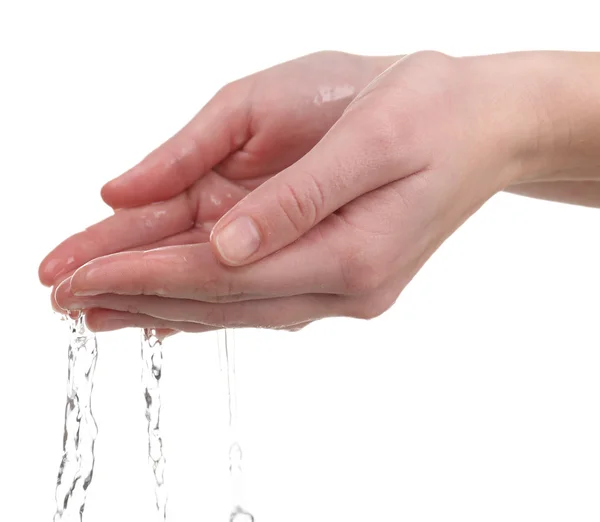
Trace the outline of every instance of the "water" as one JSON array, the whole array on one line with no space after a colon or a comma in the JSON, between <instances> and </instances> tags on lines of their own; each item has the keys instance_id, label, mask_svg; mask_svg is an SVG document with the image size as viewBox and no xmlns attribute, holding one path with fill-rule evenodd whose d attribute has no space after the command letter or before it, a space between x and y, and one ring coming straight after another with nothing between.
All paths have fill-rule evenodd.
<instances>
[{"instance_id":1,"label":"water","mask_svg":"<svg viewBox=\"0 0 600 522\"><path fill-rule=\"evenodd\" d=\"M225 374L228 402L229 421L228 425L229 447L229 462L232 502L232 507L229 522L254 522L253 516L243 509L243 479L242 466L243 454L238 435L237 395L235 369L235 347L233 330L226 329L218 331L218 340L221 369Z\"/></svg>"},{"instance_id":2,"label":"water","mask_svg":"<svg viewBox=\"0 0 600 522\"><path fill-rule=\"evenodd\" d=\"M143 329L141 343L142 367L142 381L144 389L148 435L148 450L149 460L154 474L157 520L165 521L167 516L167 493L164 478L166 462L163 451L163 444L160 429L161 398L160 391L160 382L162 371L163 356L162 343L153 329Z\"/></svg>"},{"instance_id":3,"label":"water","mask_svg":"<svg viewBox=\"0 0 600 522\"><path fill-rule=\"evenodd\" d=\"M97 358L97 344L95 335L86 328L83 314L79 314L76 318L67 318L70 330L70 338L68 352L68 381L63 443L63 456L58 474L56 490L56 511L53 522L81 522L85 506L87 491L92 479L95 460L94 447L97 434L97 426L92 413L91 400L93 388L93 379Z\"/></svg>"},{"instance_id":4,"label":"water","mask_svg":"<svg viewBox=\"0 0 600 522\"><path fill-rule=\"evenodd\" d=\"M98 430L92 413L91 400L93 388L93 380L98 354L96 337L85 325L83 313L74 318L67 318L70 331L68 354L68 381L64 428L63 453L57 480L55 522L82 522L88 488L92 482L95 459L94 448ZM146 405L146 415L148 430L148 453L154 476L157 515L160 521L166 521L167 495L164 478L166 461L164 456L160 425L161 404L160 387L163 360L162 343L153 329L144 329L142 333L141 347L142 363L142 380ZM242 449L238 437L237 399L235 369L235 349L232 330L221 330L219 334L219 352L226 384L228 403L229 464L232 500L229 522L254 522L253 516L242 507L243 501Z\"/></svg>"}]
</instances>

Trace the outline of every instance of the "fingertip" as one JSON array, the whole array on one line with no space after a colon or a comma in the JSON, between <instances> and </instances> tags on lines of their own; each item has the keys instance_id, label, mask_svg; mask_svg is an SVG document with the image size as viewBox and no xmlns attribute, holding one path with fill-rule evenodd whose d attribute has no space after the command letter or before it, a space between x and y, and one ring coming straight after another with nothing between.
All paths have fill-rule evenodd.
<instances>
[{"instance_id":1,"label":"fingertip","mask_svg":"<svg viewBox=\"0 0 600 522\"><path fill-rule=\"evenodd\" d=\"M70 284L69 291L73 296L80 297L86 296L87 297L107 293L111 293L113 289L112 284L114 277L122 273L139 255L143 253L142 251L125 251L107 255L89 261L74 271L70 279Z\"/></svg>"},{"instance_id":2,"label":"fingertip","mask_svg":"<svg viewBox=\"0 0 600 522\"><path fill-rule=\"evenodd\" d=\"M51 272L47 266L47 261L48 260L44 259L38 268L38 277L41 284L47 287L51 287L53 285L54 279Z\"/></svg>"},{"instance_id":3,"label":"fingertip","mask_svg":"<svg viewBox=\"0 0 600 522\"><path fill-rule=\"evenodd\" d=\"M128 202L124 192L127 188L127 182L121 179L126 175L122 175L108 182L101 188L100 193L102 200L111 208L116 211L122 208L126 208L132 205L128 205Z\"/></svg>"},{"instance_id":4,"label":"fingertip","mask_svg":"<svg viewBox=\"0 0 600 522\"><path fill-rule=\"evenodd\" d=\"M56 313L62 315L60 316L65 316L67 312L67 310L63 309L58 303L55 297L55 293L53 291L51 294L51 304L52 310Z\"/></svg>"},{"instance_id":5,"label":"fingertip","mask_svg":"<svg viewBox=\"0 0 600 522\"><path fill-rule=\"evenodd\" d=\"M144 191L144 182L147 182L147 174L151 170L153 165L147 160L151 155L133 167L104 184L100 190L101 197L106 204L112 208L127 208L140 205L140 197ZM142 205L147 201L141 201Z\"/></svg>"},{"instance_id":6,"label":"fingertip","mask_svg":"<svg viewBox=\"0 0 600 522\"><path fill-rule=\"evenodd\" d=\"M112 181L109 181L109 182L102 186L100 190L100 194L103 201L110 207L114 209L114 204L111 192L111 186Z\"/></svg>"},{"instance_id":7,"label":"fingertip","mask_svg":"<svg viewBox=\"0 0 600 522\"><path fill-rule=\"evenodd\" d=\"M65 274L74 263L75 259L71 256L65 259L64 257L58 257L52 252L41 262L38 271L38 276L41 283L45 286L49 287L55 285L57 280L59 279L61 275Z\"/></svg>"},{"instance_id":8,"label":"fingertip","mask_svg":"<svg viewBox=\"0 0 600 522\"><path fill-rule=\"evenodd\" d=\"M257 258L255 254L260 250L262 241L261 234L255 220L251 217L247 216L240 216L222 225L220 221L212 230L210 236L211 247L217 258L224 264L231 266L242 266Z\"/></svg>"},{"instance_id":9,"label":"fingertip","mask_svg":"<svg viewBox=\"0 0 600 522\"><path fill-rule=\"evenodd\" d=\"M68 309L68 306L62 306L67 304L68 299L73 297L71 290L71 277L65 279L56 286L53 291L52 296L53 303L55 303L60 309L64 311Z\"/></svg>"},{"instance_id":10,"label":"fingertip","mask_svg":"<svg viewBox=\"0 0 600 522\"><path fill-rule=\"evenodd\" d=\"M91 331L96 333L101 332L109 331L118 329L116 325L111 326L110 322L104 319L107 311L102 309L88 309L85 314L85 320L87 328Z\"/></svg>"},{"instance_id":11,"label":"fingertip","mask_svg":"<svg viewBox=\"0 0 600 522\"><path fill-rule=\"evenodd\" d=\"M155 332L157 337L162 343L167 338L172 336L178 333L178 330L163 328L159 328L155 330Z\"/></svg>"}]
</instances>

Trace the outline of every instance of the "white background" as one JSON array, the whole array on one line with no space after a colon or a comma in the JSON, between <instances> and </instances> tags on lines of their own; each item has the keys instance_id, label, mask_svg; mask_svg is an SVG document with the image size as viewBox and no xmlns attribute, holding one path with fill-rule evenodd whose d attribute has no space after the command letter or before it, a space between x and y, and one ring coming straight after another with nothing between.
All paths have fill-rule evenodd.
<instances>
[{"instance_id":1,"label":"white background","mask_svg":"<svg viewBox=\"0 0 600 522\"><path fill-rule=\"evenodd\" d=\"M244 436L247 505L260 521L593 521L600 520L600 456L599 211L498 195L442 247L386 315L370 322L329 319L298 334L240 331L237 336L240 410ZM224 83L278 62L318 50L333 49L366 54L397 54L432 48L456 55L531 49L600 50L594 2L422 0L409 3L378 0L361 3L322 0L230 2L114 2L10 1L0 6L0 161L2 192L0 210L3 334L0 361L0 521L50 521L54 510L54 483L60 458L66 374L66 331L48 307L48 291L37 283L37 263L60 239L109 214L97 192L104 182L128 168L187 121ZM215 334L180 337L167 344L164 377L164 422L172 521L227 520L226 448L223 433L225 403L219 379ZM101 335L94 404L100 429L96 471L87 506L86 522L152 520L152 488L146 459L137 331Z\"/></svg>"}]
</instances>

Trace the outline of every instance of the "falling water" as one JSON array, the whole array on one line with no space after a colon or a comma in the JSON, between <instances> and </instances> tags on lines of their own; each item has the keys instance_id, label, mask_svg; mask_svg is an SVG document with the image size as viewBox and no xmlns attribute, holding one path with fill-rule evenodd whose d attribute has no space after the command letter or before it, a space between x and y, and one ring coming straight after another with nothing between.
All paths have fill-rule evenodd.
<instances>
[{"instance_id":1,"label":"falling water","mask_svg":"<svg viewBox=\"0 0 600 522\"><path fill-rule=\"evenodd\" d=\"M162 342L157 336L155 329L143 329L141 343L142 367L142 381L144 389L148 435L148 453L154 476L155 484L156 508L158 513L157 520L166 521L167 494L164 479L166 461L163 452L163 444L160 429L161 398L160 391L160 383L163 359Z\"/></svg>"},{"instance_id":2,"label":"falling water","mask_svg":"<svg viewBox=\"0 0 600 522\"><path fill-rule=\"evenodd\" d=\"M243 509L243 485L242 462L243 455L237 432L238 428L237 399L235 368L235 350L233 330L227 329L218 331L219 353L226 382L228 402L229 423L228 427L229 441L229 464L232 495L232 507L230 515L230 522L254 522L253 516Z\"/></svg>"},{"instance_id":3,"label":"falling water","mask_svg":"<svg viewBox=\"0 0 600 522\"><path fill-rule=\"evenodd\" d=\"M98 431L91 407L94 373L98 354L96 336L86 328L83 314L78 314L76 318L67 318L70 330L67 399L65 414L63 446L63 456L58 474L56 490L56 511L53 522L82 522L88 488L92 480L95 460L94 447ZM159 386L161 377L163 357L161 340L157 336L155 330L145 329L142 333L141 351L142 357L142 380L146 405L146 417L148 424L148 453L155 480L156 508L160 522L166 521L167 494L164 481L165 463L160 426L161 399ZM243 509L242 449L238 437L238 428L235 365L235 349L232 330L219 331L219 352L222 362L227 390L229 421L229 463L232 499L229 522L254 522L253 516Z\"/></svg>"},{"instance_id":4,"label":"falling water","mask_svg":"<svg viewBox=\"0 0 600 522\"><path fill-rule=\"evenodd\" d=\"M87 491L93 477L94 461L94 446L97 434L97 426L92 413L91 402L93 387L93 379L97 358L97 344L95 335L87 329L83 314L79 314L76 318L67 318L70 330L70 338L68 352L68 381L63 443L63 456L58 474L56 490L56 511L53 522L81 522L85 506Z\"/></svg>"}]
</instances>

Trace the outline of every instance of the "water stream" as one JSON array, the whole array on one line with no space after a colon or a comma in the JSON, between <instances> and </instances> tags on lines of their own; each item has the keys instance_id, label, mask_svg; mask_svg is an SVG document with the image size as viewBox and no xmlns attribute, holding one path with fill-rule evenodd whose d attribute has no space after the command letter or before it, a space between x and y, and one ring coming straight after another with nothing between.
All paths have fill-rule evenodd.
<instances>
[{"instance_id":1,"label":"water stream","mask_svg":"<svg viewBox=\"0 0 600 522\"><path fill-rule=\"evenodd\" d=\"M56 510L53 522L82 522L88 488L92 482L95 459L94 448L98 430L92 411L91 401L93 388L93 379L98 355L96 335L86 328L83 313L74 317L67 317L70 334L68 352L68 380L63 442L63 454L56 484ZM166 462L163 451L163 443L160 428L161 400L160 387L163 359L162 343L153 329L143 329L141 335L142 379L146 409L149 460L154 474L157 520L165 522L167 517L167 494L164 478ZM243 508L243 498L242 449L239 441L235 365L235 348L232 330L223 330L219 332L219 354L227 392L228 412L229 463L232 505L229 518L230 522L254 522L253 516Z\"/></svg>"},{"instance_id":2,"label":"water stream","mask_svg":"<svg viewBox=\"0 0 600 522\"><path fill-rule=\"evenodd\" d=\"M230 328L218 331L218 343L221 366L221 370L225 376L228 404L229 465L232 502L232 507L230 513L230 522L254 522L253 516L243 508L243 477L242 468L243 452L239 441L237 403L234 332Z\"/></svg>"},{"instance_id":3,"label":"water stream","mask_svg":"<svg viewBox=\"0 0 600 522\"><path fill-rule=\"evenodd\" d=\"M56 510L53 522L81 522L85 506L87 491L92 480L95 460L94 447L98 430L92 411L91 400L93 388L93 378L98 354L96 336L86 328L83 314L79 314L76 318L67 318L70 331L68 354L68 375L67 398L65 413L63 444L63 454L58 475L56 489Z\"/></svg>"},{"instance_id":4,"label":"water stream","mask_svg":"<svg viewBox=\"0 0 600 522\"><path fill-rule=\"evenodd\" d=\"M167 493L164 478L166 462L163 451L163 443L160 428L161 401L160 386L160 381L162 373L163 355L162 343L153 329L143 329L141 333L142 379L146 409L148 440L148 454L154 477L157 517L158 521L165 521L167 517Z\"/></svg>"}]
</instances>

